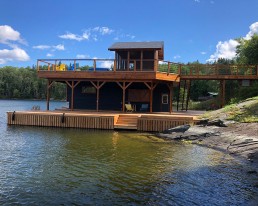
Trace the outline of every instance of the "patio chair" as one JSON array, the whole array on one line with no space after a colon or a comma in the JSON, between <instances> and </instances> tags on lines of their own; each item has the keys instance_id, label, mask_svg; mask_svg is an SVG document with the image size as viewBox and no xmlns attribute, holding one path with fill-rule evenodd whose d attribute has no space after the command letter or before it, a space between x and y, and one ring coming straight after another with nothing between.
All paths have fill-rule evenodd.
<instances>
[{"instance_id":1,"label":"patio chair","mask_svg":"<svg viewBox=\"0 0 258 206\"><path fill-rule=\"evenodd\" d=\"M125 104L126 112L131 112L135 111L131 104Z\"/></svg>"}]
</instances>

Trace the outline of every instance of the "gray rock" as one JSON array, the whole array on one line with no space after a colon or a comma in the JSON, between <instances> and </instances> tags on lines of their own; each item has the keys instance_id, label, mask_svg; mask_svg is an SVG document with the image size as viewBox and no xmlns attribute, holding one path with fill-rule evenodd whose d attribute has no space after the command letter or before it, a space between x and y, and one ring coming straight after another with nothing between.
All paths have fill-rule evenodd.
<instances>
[{"instance_id":1,"label":"gray rock","mask_svg":"<svg viewBox=\"0 0 258 206\"><path fill-rule=\"evenodd\" d=\"M181 125L183 126L179 126L172 128L171 128L162 132L164 134L180 133L184 133L186 131L190 128L190 125Z\"/></svg>"}]
</instances>

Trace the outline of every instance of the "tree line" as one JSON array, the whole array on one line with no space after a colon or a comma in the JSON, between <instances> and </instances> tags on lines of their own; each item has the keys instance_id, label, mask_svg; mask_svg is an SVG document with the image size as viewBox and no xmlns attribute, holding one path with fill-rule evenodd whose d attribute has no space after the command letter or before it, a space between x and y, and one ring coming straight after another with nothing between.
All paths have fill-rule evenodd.
<instances>
[{"instance_id":1,"label":"tree line","mask_svg":"<svg viewBox=\"0 0 258 206\"><path fill-rule=\"evenodd\" d=\"M37 70L33 68L29 67L23 68L7 66L0 68L0 98L3 99L46 99L47 83L47 79L41 79L37 77ZM51 98L59 100L65 99L66 91L66 84L56 83L51 87Z\"/></svg>"}]
</instances>

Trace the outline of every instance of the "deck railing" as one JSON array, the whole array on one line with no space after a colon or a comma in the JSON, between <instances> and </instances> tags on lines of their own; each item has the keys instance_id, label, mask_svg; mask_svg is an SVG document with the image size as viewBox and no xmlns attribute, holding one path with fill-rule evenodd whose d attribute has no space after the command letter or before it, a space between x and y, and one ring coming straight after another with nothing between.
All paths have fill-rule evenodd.
<instances>
[{"instance_id":1,"label":"deck railing","mask_svg":"<svg viewBox=\"0 0 258 206\"><path fill-rule=\"evenodd\" d=\"M117 60L113 59L38 59L37 63L37 67L38 71L70 71L74 72L79 71L115 71L123 72L121 71L139 72L146 71L167 73L167 75L172 74L178 74L185 77L188 76L198 77L199 76L212 76L210 77L227 75L234 76L258 76L258 65L230 65L208 64L184 64L176 63L168 61L159 61L155 59L121 59Z\"/></svg>"},{"instance_id":2,"label":"deck railing","mask_svg":"<svg viewBox=\"0 0 258 206\"><path fill-rule=\"evenodd\" d=\"M160 61L153 59L130 59L129 61L126 59L119 59L119 61L114 59L38 59L37 63L37 67L38 71L74 71L72 72L81 71L126 71L139 72L143 71L158 72L164 72L168 73L178 74L179 68L176 64L171 62L165 61Z\"/></svg>"},{"instance_id":3,"label":"deck railing","mask_svg":"<svg viewBox=\"0 0 258 206\"><path fill-rule=\"evenodd\" d=\"M245 76L257 76L258 74L258 65L225 65L213 64L215 65L207 64L200 64L196 65L181 65L180 75L183 76L217 76L226 75Z\"/></svg>"}]
</instances>

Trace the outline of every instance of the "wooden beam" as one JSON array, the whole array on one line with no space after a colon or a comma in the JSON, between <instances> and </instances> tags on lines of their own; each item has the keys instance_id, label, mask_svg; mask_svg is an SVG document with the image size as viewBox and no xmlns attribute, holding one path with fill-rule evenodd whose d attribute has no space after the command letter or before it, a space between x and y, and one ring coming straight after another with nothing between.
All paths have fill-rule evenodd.
<instances>
[{"instance_id":1,"label":"wooden beam","mask_svg":"<svg viewBox=\"0 0 258 206\"><path fill-rule=\"evenodd\" d=\"M129 82L126 86L126 82L124 81L123 81L121 86L120 82L116 82L120 87L123 91L122 107L122 111L125 112L125 95L126 89L134 82Z\"/></svg>"},{"instance_id":2,"label":"wooden beam","mask_svg":"<svg viewBox=\"0 0 258 206\"><path fill-rule=\"evenodd\" d=\"M185 109L184 108L185 95L186 85L186 79L184 82L184 88L183 93L182 102L181 107L182 105L181 110Z\"/></svg>"},{"instance_id":3,"label":"wooden beam","mask_svg":"<svg viewBox=\"0 0 258 206\"><path fill-rule=\"evenodd\" d=\"M142 71L143 67L143 50L141 50L140 64L140 71Z\"/></svg>"},{"instance_id":4,"label":"wooden beam","mask_svg":"<svg viewBox=\"0 0 258 206\"><path fill-rule=\"evenodd\" d=\"M173 107L172 109L173 103L173 82L169 84L168 82L167 85L169 89L170 94L169 105L169 112L172 113L173 111Z\"/></svg>"},{"instance_id":5,"label":"wooden beam","mask_svg":"<svg viewBox=\"0 0 258 206\"><path fill-rule=\"evenodd\" d=\"M191 80L188 80L187 83L187 94L186 107L186 112L188 110L188 106L190 98L190 94L191 88L190 90L191 86Z\"/></svg>"},{"instance_id":6,"label":"wooden beam","mask_svg":"<svg viewBox=\"0 0 258 206\"><path fill-rule=\"evenodd\" d=\"M225 104L225 80L220 80L220 107L222 108Z\"/></svg>"},{"instance_id":7,"label":"wooden beam","mask_svg":"<svg viewBox=\"0 0 258 206\"><path fill-rule=\"evenodd\" d=\"M51 80L48 80L47 83L47 112L49 110L49 106L50 96L50 89L51 85L50 87L51 83Z\"/></svg>"},{"instance_id":8,"label":"wooden beam","mask_svg":"<svg viewBox=\"0 0 258 206\"><path fill-rule=\"evenodd\" d=\"M150 92L150 111L152 114L153 108L153 91L156 87L158 83L153 84L153 82L150 83L150 85L146 82L143 83L149 88Z\"/></svg>"},{"instance_id":9,"label":"wooden beam","mask_svg":"<svg viewBox=\"0 0 258 206\"><path fill-rule=\"evenodd\" d=\"M74 108L74 81L72 81L72 85L71 90L72 88L71 95L71 110L75 109Z\"/></svg>"},{"instance_id":10,"label":"wooden beam","mask_svg":"<svg viewBox=\"0 0 258 206\"><path fill-rule=\"evenodd\" d=\"M100 81L97 81L96 85L93 81L90 81L92 85L96 88L97 92L96 99L96 110L98 113L99 109L99 91L102 86L106 83L105 81L100 84Z\"/></svg>"},{"instance_id":11,"label":"wooden beam","mask_svg":"<svg viewBox=\"0 0 258 206\"><path fill-rule=\"evenodd\" d=\"M127 71L129 71L130 67L130 51L128 51L127 54Z\"/></svg>"}]
</instances>

